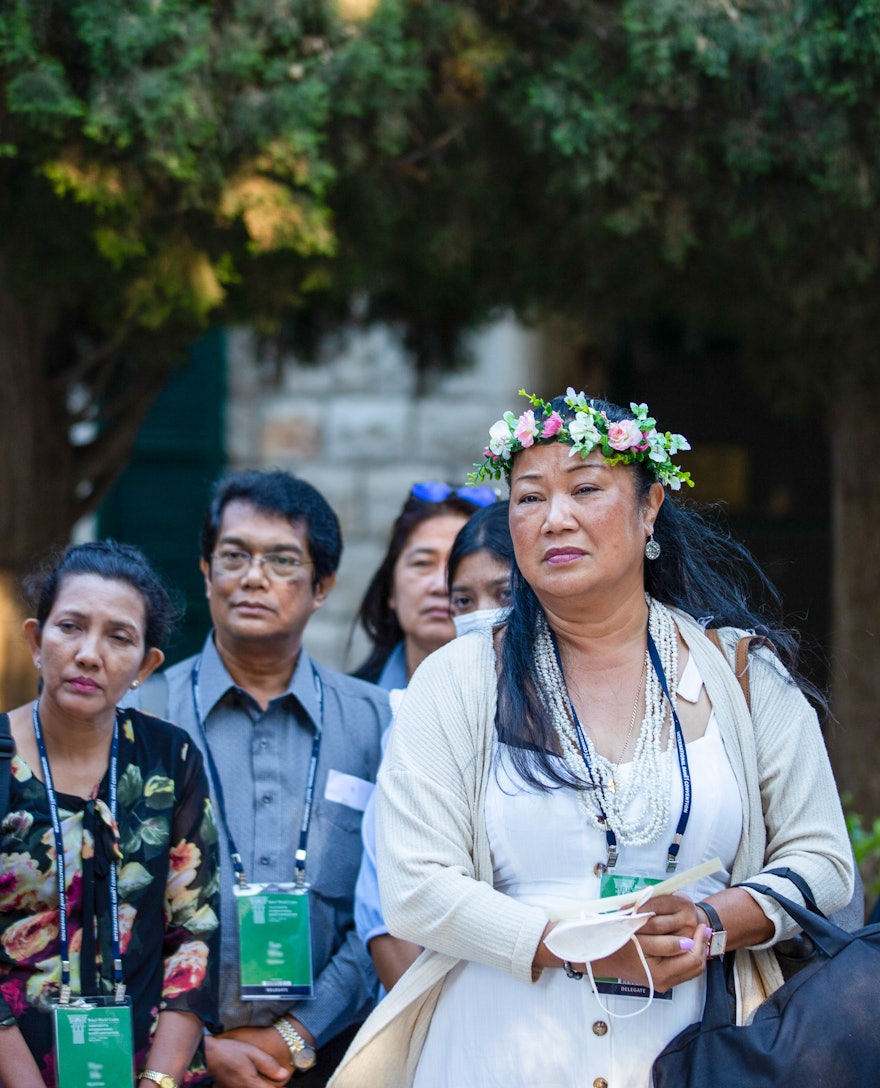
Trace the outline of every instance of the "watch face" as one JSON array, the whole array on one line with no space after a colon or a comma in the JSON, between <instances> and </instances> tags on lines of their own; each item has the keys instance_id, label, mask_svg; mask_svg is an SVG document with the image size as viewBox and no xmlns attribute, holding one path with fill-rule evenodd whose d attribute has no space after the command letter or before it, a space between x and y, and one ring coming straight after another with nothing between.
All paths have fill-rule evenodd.
<instances>
[{"instance_id":1,"label":"watch face","mask_svg":"<svg viewBox=\"0 0 880 1088\"><path fill-rule=\"evenodd\" d=\"M317 1058L316 1052L314 1048L306 1044L294 1055L293 1062L295 1068L304 1071L310 1069L315 1065Z\"/></svg>"},{"instance_id":2,"label":"watch face","mask_svg":"<svg viewBox=\"0 0 880 1088\"><path fill-rule=\"evenodd\" d=\"M724 954L726 946L727 933L723 930L719 930L713 932L709 947L709 957L716 957Z\"/></svg>"}]
</instances>

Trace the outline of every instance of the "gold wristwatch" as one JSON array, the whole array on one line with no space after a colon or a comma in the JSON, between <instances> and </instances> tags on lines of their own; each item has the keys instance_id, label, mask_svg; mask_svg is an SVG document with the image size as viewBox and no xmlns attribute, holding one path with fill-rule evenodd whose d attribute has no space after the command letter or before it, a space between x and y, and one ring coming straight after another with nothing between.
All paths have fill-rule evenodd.
<instances>
[{"instance_id":1,"label":"gold wristwatch","mask_svg":"<svg viewBox=\"0 0 880 1088\"><path fill-rule=\"evenodd\" d=\"M317 1056L315 1048L309 1045L286 1018L282 1016L273 1025L282 1036L290 1049L293 1068L299 1071L306 1071L310 1069L316 1064Z\"/></svg>"},{"instance_id":2,"label":"gold wristwatch","mask_svg":"<svg viewBox=\"0 0 880 1088\"><path fill-rule=\"evenodd\" d=\"M155 1082L162 1088L179 1088L178 1083L172 1076L150 1069L144 1069L138 1075L138 1080L146 1079Z\"/></svg>"}]
</instances>

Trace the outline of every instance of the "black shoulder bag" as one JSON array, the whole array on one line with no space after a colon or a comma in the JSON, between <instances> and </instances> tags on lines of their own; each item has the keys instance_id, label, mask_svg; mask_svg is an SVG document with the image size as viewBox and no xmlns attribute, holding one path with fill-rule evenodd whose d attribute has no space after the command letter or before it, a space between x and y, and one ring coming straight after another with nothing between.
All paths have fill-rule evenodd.
<instances>
[{"instance_id":1,"label":"black shoulder bag","mask_svg":"<svg viewBox=\"0 0 880 1088\"><path fill-rule=\"evenodd\" d=\"M812 940L818 953L807 965L760 1005L749 1024L737 1027L731 1013L721 957L707 962L707 993L702 1021L690 1025L670 1042L655 1061L652 1070L652 1088L834 1088L875 1084L880 1063L880 1033L877 1029L877 998L880 986L880 923L850 933L833 924L820 912L805 881L789 868L767 871L790 879L801 891L808 906L804 908L766 886L751 881L741 884L774 898Z\"/></svg>"}]
</instances>

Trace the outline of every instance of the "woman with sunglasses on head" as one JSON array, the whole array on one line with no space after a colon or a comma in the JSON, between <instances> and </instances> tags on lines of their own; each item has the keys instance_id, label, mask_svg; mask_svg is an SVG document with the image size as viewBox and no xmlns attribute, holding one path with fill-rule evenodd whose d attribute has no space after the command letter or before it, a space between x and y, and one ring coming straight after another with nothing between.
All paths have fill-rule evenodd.
<instances>
[{"instance_id":1,"label":"woman with sunglasses on head","mask_svg":"<svg viewBox=\"0 0 880 1088\"><path fill-rule=\"evenodd\" d=\"M138 549L110 541L71 546L53 568L31 580L36 608L23 630L41 679L38 699L3 715L15 745L8 802L0 830L0 1083L12 1088L81 1088L87 1081L131 1086L133 1069L139 1088L158 1082L163 1088L209 1083L200 1051L204 1028L217 1026L218 862L215 827L201 756L183 731L164 721L118 705L164 661L161 646L170 630L174 610L163 586Z\"/></svg>"},{"instance_id":2,"label":"woman with sunglasses on head","mask_svg":"<svg viewBox=\"0 0 880 1088\"><path fill-rule=\"evenodd\" d=\"M457 1088L461 1085L648 1088L655 1056L703 1012L707 958L729 954L739 1024L783 981L773 946L797 928L773 897L737 885L754 879L794 899L801 893L780 873L790 869L808 883L821 911L832 912L850 900L854 867L840 803L815 711L805 695L824 700L797 671L797 637L784 623L778 596L747 550L673 495L691 479L672 459L689 446L682 436L659 430L644 404L616 405L571 390L549 402L531 396L529 409L494 423L478 479L508 478L514 553L511 609L504 625L456 639L426 660L407 689L384 757L376 792L377 859L388 930L427 949L370 1015L332 1081L333 1088L394 1084L398 1088ZM750 653L750 707L733 668L734 650L760 628L770 643ZM670 874L688 877L681 891L653 895L635 916L635 903ZM619 894L626 914L606 912ZM705 630L716 627L721 649Z\"/></svg>"},{"instance_id":3,"label":"woman with sunglasses on head","mask_svg":"<svg viewBox=\"0 0 880 1088\"><path fill-rule=\"evenodd\" d=\"M418 665L432 652L454 637L455 631L450 617L446 572L447 557L457 532L478 509L496 501L496 492L490 487L463 487L455 489L441 482L425 482L414 485L393 527L386 555L373 576L356 617L374 644L370 654L354 675L388 690L404 688Z\"/></svg>"},{"instance_id":4,"label":"woman with sunglasses on head","mask_svg":"<svg viewBox=\"0 0 880 1088\"><path fill-rule=\"evenodd\" d=\"M508 503L494 502L473 515L457 533L448 559L448 588L451 614L457 636L502 623L510 605L510 580L513 550L508 524ZM390 990L422 951L420 945L389 935L381 910L376 865L374 798L370 799L364 814L363 827L364 851L356 887L355 904L355 921L358 933L370 953L384 991ZM399 708L402 691L391 695L393 710ZM382 741L387 742L388 730Z\"/></svg>"}]
</instances>

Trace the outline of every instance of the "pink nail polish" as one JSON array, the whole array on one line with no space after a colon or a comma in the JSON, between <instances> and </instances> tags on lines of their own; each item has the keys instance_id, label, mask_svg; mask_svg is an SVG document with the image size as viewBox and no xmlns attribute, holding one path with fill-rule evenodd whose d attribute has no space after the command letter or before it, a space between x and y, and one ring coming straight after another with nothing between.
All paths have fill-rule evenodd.
<instances>
[{"instance_id":1,"label":"pink nail polish","mask_svg":"<svg viewBox=\"0 0 880 1088\"><path fill-rule=\"evenodd\" d=\"M691 950L694 946L694 940L690 938L679 938L680 947L682 951L687 951Z\"/></svg>"}]
</instances>

